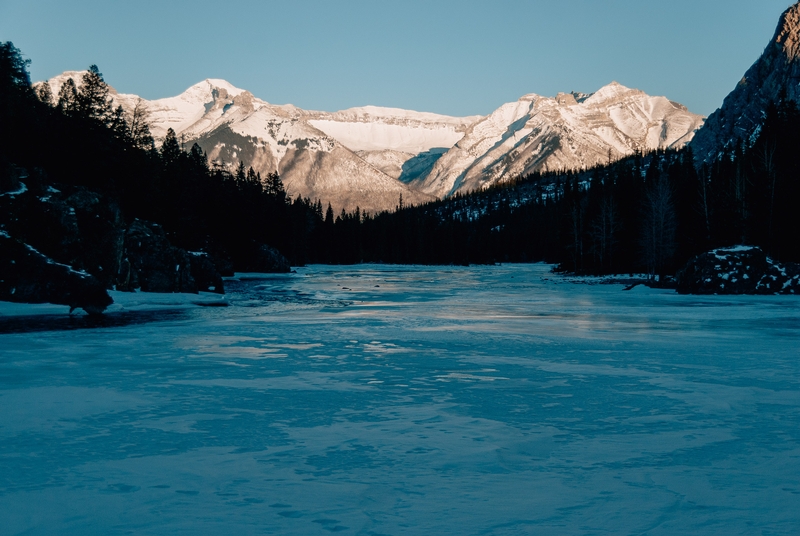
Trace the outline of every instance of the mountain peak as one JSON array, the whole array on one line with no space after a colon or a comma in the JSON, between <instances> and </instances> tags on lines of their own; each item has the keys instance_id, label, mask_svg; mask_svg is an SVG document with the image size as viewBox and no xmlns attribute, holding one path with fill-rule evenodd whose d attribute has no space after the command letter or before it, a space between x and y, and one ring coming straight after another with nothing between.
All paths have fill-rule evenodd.
<instances>
[{"instance_id":1,"label":"mountain peak","mask_svg":"<svg viewBox=\"0 0 800 536\"><path fill-rule=\"evenodd\" d=\"M775 35L774 42L782 47L784 52L790 61L796 59L800 54L800 1L787 9L782 16Z\"/></svg>"},{"instance_id":2,"label":"mountain peak","mask_svg":"<svg viewBox=\"0 0 800 536\"><path fill-rule=\"evenodd\" d=\"M209 98L216 99L217 97L228 98L226 97L234 98L245 91L234 86L225 80L221 79L208 78L193 85L186 89L180 96L184 96L191 99L198 98L207 102Z\"/></svg>"},{"instance_id":3,"label":"mountain peak","mask_svg":"<svg viewBox=\"0 0 800 536\"><path fill-rule=\"evenodd\" d=\"M226 80L222 79L207 78L202 82L207 84L213 88L218 89L225 89L231 96L235 96L245 91L234 86Z\"/></svg>"},{"instance_id":4,"label":"mountain peak","mask_svg":"<svg viewBox=\"0 0 800 536\"><path fill-rule=\"evenodd\" d=\"M589 102L597 103L616 98L623 94L635 91L613 80L612 82L602 87L590 97L586 100Z\"/></svg>"}]
</instances>

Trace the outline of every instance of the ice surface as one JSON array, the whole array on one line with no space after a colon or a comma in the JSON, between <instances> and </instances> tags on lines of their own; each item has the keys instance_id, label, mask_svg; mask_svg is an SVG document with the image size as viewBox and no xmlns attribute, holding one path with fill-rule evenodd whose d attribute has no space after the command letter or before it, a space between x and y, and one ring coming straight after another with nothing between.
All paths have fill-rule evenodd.
<instances>
[{"instance_id":1,"label":"ice surface","mask_svg":"<svg viewBox=\"0 0 800 536\"><path fill-rule=\"evenodd\" d=\"M0 323L0 513L3 534L327 534L564 534L607 533L688 534L793 533L800 524L800 299L793 296L688 296L640 287L624 293L621 285L569 283L539 265L455 268L370 266L308 267L289 275L248 275L226 281L230 308L182 308L167 316L141 312L145 321L113 322L95 329L66 329L59 323Z\"/></svg>"}]
</instances>

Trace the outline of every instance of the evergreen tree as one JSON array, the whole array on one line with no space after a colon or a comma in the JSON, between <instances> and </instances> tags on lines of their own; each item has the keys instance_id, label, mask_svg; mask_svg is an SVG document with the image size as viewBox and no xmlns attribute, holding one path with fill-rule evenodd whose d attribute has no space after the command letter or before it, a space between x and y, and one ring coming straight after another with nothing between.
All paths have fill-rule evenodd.
<instances>
[{"instance_id":1,"label":"evergreen tree","mask_svg":"<svg viewBox=\"0 0 800 536\"><path fill-rule=\"evenodd\" d=\"M43 103L51 107L55 105L52 89L47 81L45 81L39 85L36 89L36 95L39 100Z\"/></svg>"},{"instance_id":2,"label":"evergreen tree","mask_svg":"<svg viewBox=\"0 0 800 536\"><path fill-rule=\"evenodd\" d=\"M326 226L330 227L334 225L334 212L330 203L328 203L328 206L325 213L325 217L324 222Z\"/></svg>"},{"instance_id":3,"label":"evergreen tree","mask_svg":"<svg viewBox=\"0 0 800 536\"><path fill-rule=\"evenodd\" d=\"M77 92L77 112L83 117L93 119L103 123L107 123L113 120L113 114L112 99L109 94L109 87L105 82L101 73L96 65L92 65L89 69L83 76L81 85Z\"/></svg>"},{"instance_id":4,"label":"evergreen tree","mask_svg":"<svg viewBox=\"0 0 800 536\"><path fill-rule=\"evenodd\" d=\"M249 190L254 194L259 194L262 192L263 188L260 175L256 173L252 166L248 170L246 176L246 184Z\"/></svg>"},{"instance_id":5,"label":"evergreen tree","mask_svg":"<svg viewBox=\"0 0 800 536\"><path fill-rule=\"evenodd\" d=\"M173 128L169 128L164 141L161 147L161 154L162 160L167 166L177 162L181 155L182 151Z\"/></svg>"},{"instance_id":6,"label":"evergreen tree","mask_svg":"<svg viewBox=\"0 0 800 536\"><path fill-rule=\"evenodd\" d=\"M281 200L284 200L286 196L284 186L277 172L272 172L267 175L265 182L264 191L268 195Z\"/></svg>"},{"instance_id":7,"label":"evergreen tree","mask_svg":"<svg viewBox=\"0 0 800 536\"><path fill-rule=\"evenodd\" d=\"M197 143L193 143L189 153L189 160L191 163L193 168L199 173L208 173L209 171L207 155Z\"/></svg>"},{"instance_id":8,"label":"evergreen tree","mask_svg":"<svg viewBox=\"0 0 800 536\"><path fill-rule=\"evenodd\" d=\"M237 186L240 188L244 188L246 185L247 177L244 164L241 159L237 168L234 176L236 181Z\"/></svg>"},{"instance_id":9,"label":"evergreen tree","mask_svg":"<svg viewBox=\"0 0 800 536\"><path fill-rule=\"evenodd\" d=\"M57 109L64 114L68 116L75 115L78 111L79 106L78 101L78 95L74 81L69 77L62 85L59 91L57 105Z\"/></svg>"},{"instance_id":10,"label":"evergreen tree","mask_svg":"<svg viewBox=\"0 0 800 536\"><path fill-rule=\"evenodd\" d=\"M113 112L109 119L109 123L108 125L113 132L121 139L128 139L130 134L128 125L125 116L125 112L120 104Z\"/></svg>"},{"instance_id":11,"label":"evergreen tree","mask_svg":"<svg viewBox=\"0 0 800 536\"><path fill-rule=\"evenodd\" d=\"M22 98L27 98L31 92L29 75L27 70L30 60L23 59L20 51L10 42L0 43L0 77L0 105L7 107L12 106Z\"/></svg>"}]
</instances>

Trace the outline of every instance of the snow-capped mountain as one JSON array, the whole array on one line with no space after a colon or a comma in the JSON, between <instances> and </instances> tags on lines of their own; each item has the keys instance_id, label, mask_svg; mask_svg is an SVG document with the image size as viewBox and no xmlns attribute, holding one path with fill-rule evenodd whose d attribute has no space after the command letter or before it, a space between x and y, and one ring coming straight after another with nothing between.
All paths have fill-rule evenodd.
<instances>
[{"instance_id":1,"label":"snow-capped mountain","mask_svg":"<svg viewBox=\"0 0 800 536\"><path fill-rule=\"evenodd\" d=\"M432 150L441 154L460 138L474 118L460 118L385 108L367 107L333 113L306 111L290 105L272 105L223 80L209 79L192 86L179 96L145 102L152 134L161 141L171 127L187 148L196 142L207 152L210 160L223 162L233 168L240 160L263 174L278 171L288 192L292 197L299 195L332 204L335 210L359 208L371 212L395 208L401 195L405 204L417 204L432 200L432 196L411 189L399 180L408 161ZM48 81L55 96L66 78L73 78L79 85L83 72L69 71ZM134 95L112 92L115 103L130 111L140 99ZM345 143L325 132L339 136Z\"/></svg>"},{"instance_id":2,"label":"snow-capped mountain","mask_svg":"<svg viewBox=\"0 0 800 536\"><path fill-rule=\"evenodd\" d=\"M394 209L402 195L405 204L417 204L462 191L481 188L538 170L583 168L627 156L638 150L683 146L704 120L663 97L653 97L614 83L590 95L574 93L548 98L532 94L504 105L488 116L453 117L436 114L370 106L332 112L307 111L291 105L273 105L223 80L206 79L174 97L145 101L134 95L113 92L115 103L131 111L137 102L146 104L153 135L159 141L171 127L187 147L196 142L207 152L210 159L232 167L241 161L263 174L278 171L291 197L299 195L332 203L334 210L359 208L371 212ZM79 83L83 72L68 71L48 81L55 96L67 77Z\"/></svg>"},{"instance_id":3,"label":"snow-capped mountain","mask_svg":"<svg viewBox=\"0 0 800 536\"><path fill-rule=\"evenodd\" d=\"M721 108L710 115L705 125L692 141L691 145L698 163L713 161L725 147L740 140L750 142L758 133L763 122L765 112L769 103L778 101L782 96L800 103L800 62L797 61L800 56L800 1L789 8L782 14L774 36L759 59L754 63L734 89L725 99Z\"/></svg>"},{"instance_id":4,"label":"snow-capped mountain","mask_svg":"<svg viewBox=\"0 0 800 536\"><path fill-rule=\"evenodd\" d=\"M703 117L689 112L686 108L663 97L652 97L614 82L591 95L571 93L549 98L533 94L523 96L516 102L505 104L491 114L472 125L462 139L436 162L431 172L414 185L424 192L440 197L485 187L536 171L586 168L627 156L637 151L680 147L686 144L703 122Z\"/></svg>"}]
</instances>

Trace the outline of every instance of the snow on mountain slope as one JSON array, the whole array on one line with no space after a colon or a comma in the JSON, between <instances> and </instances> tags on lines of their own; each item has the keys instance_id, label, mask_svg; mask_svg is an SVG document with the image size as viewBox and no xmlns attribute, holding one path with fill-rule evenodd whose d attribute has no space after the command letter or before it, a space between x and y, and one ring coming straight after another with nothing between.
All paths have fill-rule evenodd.
<instances>
[{"instance_id":1,"label":"snow on mountain slope","mask_svg":"<svg viewBox=\"0 0 800 536\"><path fill-rule=\"evenodd\" d=\"M171 127L187 149L196 141L207 153L210 160L220 162L232 169L240 160L263 175L275 171L279 173L289 195L293 197L299 195L332 204L336 211L359 209L373 213L394 208L402 195L405 203L417 204L432 200L431 196L410 189L394 177L371 165L333 137L314 127L310 120L324 118L336 126L338 118L353 119L354 124L364 120L365 116L383 118L376 131L387 127L385 140L401 139L404 148L426 147L431 143L454 143L452 132L466 122L456 118L396 110L369 108L342 113L308 112L290 105L274 105L254 97L251 93L235 87L223 80L208 79L192 86L178 96L146 102L152 134L160 142ZM66 78L73 78L78 84L84 72L66 72L48 81L56 95ZM122 94L112 91L115 103L130 111L140 98L134 95ZM403 163L417 155L402 155ZM450 138L441 135L438 131L450 134Z\"/></svg>"},{"instance_id":2,"label":"snow on mountain slope","mask_svg":"<svg viewBox=\"0 0 800 536\"><path fill-rule=\"evenodd\" d=\"M235 99L246 92L235 87L223 80L213 79L208 79L190 87L183 94L173 97L148 101L148 109L151 115L152 126L151 130L155 138L162 139L166 135L166 131L171 128L177 133L188 135L192 132L200 132L224 113L223 106L218 106L214 109L214 104L220 102L228 103L228 99Z\"/></svg>"},{"instance_id":3,"label":"snow on mountain slope","mask_svg":"<svg viewBox=\"0 0 800 536\"><path fill-rule=\"evenodd\" d=\"M288 193L293 196L300 195L332 204L337 211L343 208L349 211L358 207L372 213L396 207L400 194L411 203L420 203L433 199L429 196L411 190L401 182L370 165L339 141L313 126L309 118L318 115L292 106L276 106L256 98L248 92L240 90L235 92L212 81L208 81L212 92L202 94L200 100L205 110L197 115L186 114L188 118L175 129L190 142L196 142L207 151L211 159L231 163L241 160L263 174L274 171L280 174ZM154 107L151 117L162 128L166 127L158 108Z\"/></svg>"},{"instance_id":4,"label":"snow on mountain slope","mask_svg":"<svg viewBox=\"0 0 800 536\"><path fill-rule=\"evenodd\" d=\"M314 119L309 120L310 124L341 142L353 151L374 151L391 150L413 154L417 154L435 148L449 148L462 138L467 127L482 116L476 116L459 118L399 109L369 106L360 108L354 108L333 113L314 113Z\"/></svg>"},{"instance_id":5,"label":"snow on mountain slope","mask_svg":"<svg viewBox=\"0 0 800 536\"><path fill-rule=\"evenodd\" d=\"M394 209L401 194L406 203L415 204L456 193L481 188L538 170L585 168L643 150L683 146L704 121L679 104L613 83L590 95L574 93L547 98L532 93L502 106L488 116L455 117L391 108L369 106L333 112L306 111L291 105L273 105L223 80L209 79L192 86L179 96L145 102L153 135L160 142L171 127L188 149L195 141L208 153L209 159L233 168L241 161L263 174L278 171L290 196L300 195L332 204L336 210L358 208L371 212ZM48 81L55 96L66 78L73 78L79 85L83 72L69 71ZM130 111L141 98L112 91L115 103Z\"/></svg>"},{"instance_id":6,"label":"snow on mountain slope","mask_svg":"<svg viewBox=\"0 0 800 536\"><path fill-rule=\"evenodd\" d=\"M357 151L358 156L387 175L407 184L411 183L428 174L436 162L449 149L445 148L432 148L426 151L416 154L393 150Z\"/></svg>"},{"instance_id":7,"label":"snow on mountain slope","mask_svg":"<svg viewBox=\"0 0 800 536\"><path fill-rule=\"evenodd\" d=\"M694 132L703 124L703 117L690 113L686 108L663 97L651 97L640 91L627 88L615 82L589 96L578 94L560 94L553 99L533 94L523 96L517 102L505 104L488 116L472 125L461 140L438 160L429 174L412 184L427 193L440 197L481 188L537 171L586 168L640 151L684 146L692 137Z\"/></svg>"}]
</instances>

